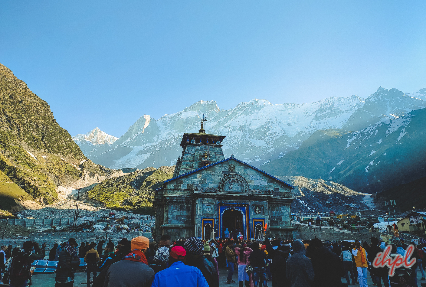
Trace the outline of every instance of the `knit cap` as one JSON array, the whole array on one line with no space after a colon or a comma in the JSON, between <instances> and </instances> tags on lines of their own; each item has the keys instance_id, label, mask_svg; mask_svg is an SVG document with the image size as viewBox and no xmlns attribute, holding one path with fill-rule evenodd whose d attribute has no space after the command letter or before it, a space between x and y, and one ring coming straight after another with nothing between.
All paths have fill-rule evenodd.
<instances>
[{"instance_id":1,"label":"knit cap","mask_svg":"<svg viewBox=\"0 0 426 287\"><path fill-rule=\"evenodd\" d=\"M170 251L170 257L171 257L178 260L183 259L186 255L186 250L181 246L174 246Z\"/></svg>"},{"instance_id":2,"label":"knit cap","mask_svg":"<svg viewBox=\"0 0 426 287\"><path fill-rule=\"evenodd\" d=\"M149 246L149 240L147 237L139 236L140 237L133 238L131 241L131 250L135 250L136 249L140 250L144 250L148 248Z\"/></svg>"},{"instance_id":3,"label":"knit cap","mask_svg":"<svg viewBox=\"0 0 426 287\"><path fill-rule=\"evenodd\" d=\"M205 253L210 254L211 249L209 245L207 244L205 244L204 247L204 253L207 254Z\"/></svg>"},{"instance_id":4,"label":"knit cap","mask_svg":"<svg viewBox=\"0 0 426 287\"><path fill-rule=\"evenodd\" d=\"M190 253L196 255L202 255L203 253L204 246L202 240L194 237L191 237L185 241L184 246L185 250Z\"/></svg>"},{"instance_id":5,"label":"knit cap","mask_svg":"<svg viewBox=\"0 0 426 287\"><path fill-rule=\"evenodd\" d=\"M165 246L163 246L158 249L154 257L154 260L157 260L163 262L167 262L169 258L169 248Z\"/></svg>"}]
</instances>

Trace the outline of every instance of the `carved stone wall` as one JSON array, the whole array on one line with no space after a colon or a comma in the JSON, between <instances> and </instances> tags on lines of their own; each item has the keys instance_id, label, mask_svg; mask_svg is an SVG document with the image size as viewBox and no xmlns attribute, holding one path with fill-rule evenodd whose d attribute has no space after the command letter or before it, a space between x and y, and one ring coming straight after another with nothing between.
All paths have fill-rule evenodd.
<instances>
[{"instance_id":1,"label":"carved stone wall","mask_svg":"<svg viewBox=\"0 0 426 287\"><path fill-rule=\"evenodd\" d=\"M158 209L164 213L163 221L158 223L159 235L166 233L170 234L173 238L181 238L189 236L203 237L203 224L209 224L214 225L215 236L221 233L221 214L225 209L234 207L244 213L245 235L254 236L254 222L263 222L274 228L270 233L282 238L291 238L290 205L292 200L291 193L291 187L250 166L233 159L229 159L170 181L166 183L156 197L156 207L163 199L164 205Z\"/></svg>"}]
</instances>

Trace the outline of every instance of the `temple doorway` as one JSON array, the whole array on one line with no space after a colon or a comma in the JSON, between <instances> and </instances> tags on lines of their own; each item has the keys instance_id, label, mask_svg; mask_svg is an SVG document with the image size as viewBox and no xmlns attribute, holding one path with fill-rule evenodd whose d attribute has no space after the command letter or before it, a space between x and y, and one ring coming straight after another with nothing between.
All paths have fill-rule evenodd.
<instances>
[{"instance_id":1,"label":"temple doorway","mask_svg":"<svg viewBox=\"0 0 426 287\"><path fill-rule=\"evenodd\" d=\"M221 233L222 238L232 238L237 239L239 234L242 234L245 238L245 233L243 221L243 215L241 211L239 210L232 209L228 209L223 212L222 219L222 235Z\"/></svg>"},{"instance_id":2,"label":"temple doorway","mask_svg":"<svg viewBox=\"0 0 426 287\"><path fill-rule=\"evenodd\" d=\"M213 238L212 234L213 230L212 226L210 224L206 224L204 227L204 240L209 240Z\"/></svg>"}]
</instances>

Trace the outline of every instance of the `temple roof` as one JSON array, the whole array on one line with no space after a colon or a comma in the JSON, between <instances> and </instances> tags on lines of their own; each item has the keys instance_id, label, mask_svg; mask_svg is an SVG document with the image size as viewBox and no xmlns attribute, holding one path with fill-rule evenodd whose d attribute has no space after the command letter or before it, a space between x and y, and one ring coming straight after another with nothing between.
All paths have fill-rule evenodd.
<instances>
[{"instance_id":1,"label":"temple roof","mask_svg":"<svg viewBox=\"0 0 426 287\"><path fill-rule=\"evenodd\" d=\"M231 156L231 157L225 159L197 169L193 170L189 172L165 181L162 183L167 183L198 172L199 171L203 170L208 168L228 161L233 160L244 165L253 169L267 176L268 177L273 179L279 182L284 184L292 189L294 189L295 188L291 185L281 180L276 177L269 174L264 171L257 168L249 164L237 159L232 155ZM157 188L160 189L162 188Z\"/></svg>"},{"instance_id":2,"label":"temple roof","mask_svg":"<svg viewBox=\"0 0 426 287\"><path fill-rule=\"evenodd\" d=\"M184 149L186 145L191 144L201 144L199 143L206 144L212 144L220 145L223 140L226 136L221 136L212 134L200 133L185 133L182 138L181 144L180 144ZM192 140L194 140L194 143L192 143Z\"/></svg>"}]
</instances>

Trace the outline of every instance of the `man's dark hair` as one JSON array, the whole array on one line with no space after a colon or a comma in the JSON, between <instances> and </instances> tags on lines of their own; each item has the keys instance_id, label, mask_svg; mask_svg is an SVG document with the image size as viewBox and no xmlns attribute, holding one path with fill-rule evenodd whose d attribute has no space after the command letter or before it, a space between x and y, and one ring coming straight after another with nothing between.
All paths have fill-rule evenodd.
<instances>
[{"instance_id":1,"label":"man's dark hair","mask_svg":"<svg viewBox=\"0 0 426 287\"><path fill-rule=\"evenodd\" d=\"M313 238L315 239L312 239L309 246L313 247L314 248L319 248L323 246L323 244L321 240L317 238Z\"/></svg>"},{"instance_id":2,"label":"man's dark hair","mask_svg":"<svg viewBox=\"0 0 426 287\"><path fill-rule=\"evenodd\" d=\"M31 251L34 245L33 242L29 241L27 241L23 243L23 249L26 251Z\"/></svg>"},{"instance_id":3,"label":"man's dark hair","mask_svg":"<svg viewBox=\"0 0 426 287\"><path fill-rule=\"evenodd\" d=\"M70 245L74 246L78 246L77 241L76 243L76 239L72 238L71 237L68 241Z\"/></svg>"},{"instance_id":4,"label":"man's dark hair","mask_svg":"<svg viewBox=\"0 0 426 287\"><path fill-rule=\"evenodd\" d=\"M171 240L171 236L169 234L166 234L162 235L160 240L162 241L166 241Z\"/></svg>"}]
</instances>

